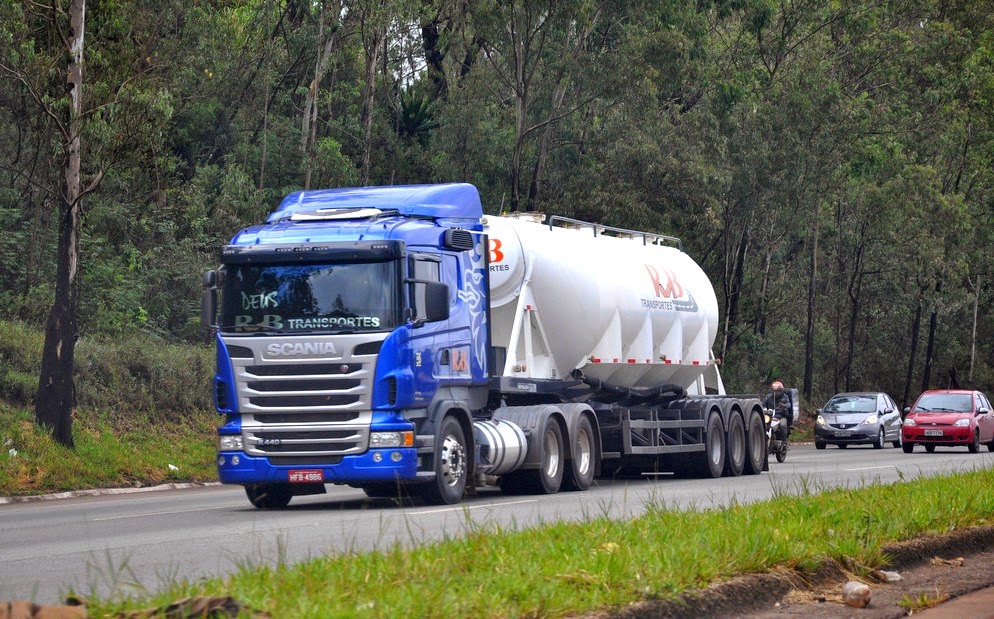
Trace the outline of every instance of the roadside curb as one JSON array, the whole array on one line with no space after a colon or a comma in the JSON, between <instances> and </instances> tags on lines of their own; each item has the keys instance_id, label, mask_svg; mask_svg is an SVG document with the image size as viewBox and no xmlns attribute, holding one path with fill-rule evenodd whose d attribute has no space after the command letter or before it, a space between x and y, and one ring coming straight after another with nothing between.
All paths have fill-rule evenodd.
<instances>
[{"instance_id":1,"label":"roadside curb","mask_svg":"<svg viewBox=\"0 0 994 619\"><path fill-rule=\"evenodd\" d=\"M220 486L220 482L184 482L182 483L169 483L152 486L94 489L71 491L41 495L28 495L22 496L0 497L0 505L9 504L29 503L87 496L121 495L127 494L203 487Z\"/></svg>"}]
</instances>

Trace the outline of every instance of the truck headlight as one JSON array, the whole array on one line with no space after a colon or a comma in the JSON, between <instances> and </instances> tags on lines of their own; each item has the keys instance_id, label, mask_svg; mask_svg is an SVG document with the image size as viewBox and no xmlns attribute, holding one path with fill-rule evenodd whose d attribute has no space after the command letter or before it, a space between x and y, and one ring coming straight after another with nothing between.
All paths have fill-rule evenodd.
<instances>
[{"instance_id":1,"label":"truck headlight","mask_svg":"<svg viewBox=\"0 0 994 619\"><path fill-rule=\"evenodd\" d=\"M409 446L413 446L413 432L407 431L402 432L374 432L370 433L370 448L383 448Z\"/></svg>"},{"instance_id":2,"label":"truck headlight","mask_svg":"<svg viewBox=\"0 0 994 619\"><path fill-rule=\"evenodd\" d=\"M965 418L956 421L953 425L957 427L966 427L970 425L970 420Z\"/></svg>"},{"instance_id":3,"label":"truck headlight","mask_svg":"<svg viewBox=\"0 0 994 619\"><path fill-rule=\"evenodd\" d=\"M868 417L863 421L861 425L869 425L876 424L877 422L877 415L875 414Z\"/></svg>"},{"instance_id":4,"label":"truck headlight","mask_svg":"<svg viewBox=\"0 0 994 619\"><path fill-rule=\"evenodd\" d=\"M243 450L243 441L241 435L222 435L218 437L218 451L239 451Z\"/></svg>"}]
</instances>

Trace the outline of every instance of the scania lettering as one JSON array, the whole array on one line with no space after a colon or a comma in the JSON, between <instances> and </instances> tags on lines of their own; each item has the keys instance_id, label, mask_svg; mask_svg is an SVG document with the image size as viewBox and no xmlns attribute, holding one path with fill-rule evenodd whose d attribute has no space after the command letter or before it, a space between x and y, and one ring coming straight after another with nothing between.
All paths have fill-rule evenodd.
<instances>
[{"instance_id":1,"label":"scania lettering","mask_svg":"<svg viewBox=\"0 0 994 619\"><path fill-rule=\"evenodd\" d=\"M454 504L477 487L493 483L506 492L544 494L589 488L599 476L668 472L703 478L761 473L767 465L767 439L759 400L726 394L712 349L718 328L718 303L710 281L676 238L559 217L485 215L475 186L456 184L326 189L289 194L264 223L239 231L222 250L219 267L204 274L203 322L213 329L218 353L214 393L219 414L217 465L221 482L242 485L256 508L282 508L295 496L325 492L326 484L347 484L373 497L417 495L438 504Z\"/></svg>"}]
</instances>

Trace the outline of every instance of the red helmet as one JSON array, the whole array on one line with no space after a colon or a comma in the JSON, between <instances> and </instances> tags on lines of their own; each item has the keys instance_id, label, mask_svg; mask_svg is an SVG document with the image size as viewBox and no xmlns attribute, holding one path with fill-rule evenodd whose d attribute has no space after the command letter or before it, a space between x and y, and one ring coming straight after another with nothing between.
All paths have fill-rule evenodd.
<instances>
[{"instance_id":1,"label":"red helmet","mask_svg":"<svg viewBox=\"0 0 994 619\"><path fill-rule=\"evenodd\" d=\"M771 385L771 389L774 390L781 390L784 388L782 382L778 380L774 381Z\"/></svg>"}]
</instances>

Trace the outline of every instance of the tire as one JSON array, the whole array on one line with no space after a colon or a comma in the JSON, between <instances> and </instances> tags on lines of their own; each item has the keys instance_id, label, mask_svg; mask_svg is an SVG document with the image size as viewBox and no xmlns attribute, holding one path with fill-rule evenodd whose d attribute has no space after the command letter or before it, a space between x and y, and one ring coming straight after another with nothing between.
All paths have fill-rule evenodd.
<instances>
[{"instance_id":1,"label":"tire","mask_svg":"<svg viewBox=\"0 0 994 619\"><path fill-rule=\"evenodd\" d=\"M250 484L244 486L246 494L251 504L257 508L262 509L281 509L286 507L289 503L293 496L291 488L285 484Z\"/></svg>"},{"instance_id":2,"label":"tire","mask_svg":"<svg viewBox=\"0 0 994 619\"><path fill-rule=\"evenodd\" d=\"M768 445L767 444L767 438L760 414L751 414L746 434L746 457L743 473L747 475L752 475L759 474L763 471L766 461Z\"/></svg>"},{"instance_id":3,"label":"tire","mask_svg":"<svg viewBox=\"0 0 994 619\"><path fill-rule=\"evenodd\" d=\"M463 499L469 474L469 461L466 441L462 426L453 416L446 416L442 421L438 435L439 438L434 458L435 479L421 490L426 501L435 504L455 504Z\"/></svg>"},{"instance_id":4,"label":"tire","mask_svg":"<svg viewBox=\"0 0 994 619\"><path fill-rule=\"evenodd\" d=\"M724 470L724 475L733 477L740 476L744 471L746 460L746 440L745 429L741 415L737 412L733 412L730 417L728 427L726 434L726 458Z\"/></svg>"},{"instance_id":5,"label":"tire","mask_svg":"<svg viewBox=\"0 0 994 619\"><path fill-rule=\"evenodd\" d=\"M876 442L872 445L874 449L883 449L885 445L884 431L882 428L878 430L878 434Z\"/></svg>"},{"instance_id":6,"label":"tire","mask_svg":"<svg viewBox=\"0 0 994 619\"><path fill-rule=\"evenodd\" d=\"M935 449L935 445L925 445L925 451L928 453L934 453Z\"/></svg>"},{"instance_id":7,"label":"tire","mask_svg":"<svg viewBox=\"0 0 994 619\"><path fill-rule=\"evenodd\" d=\"M720 416L717 412L713 411L709 414L706 426L705 443L705 452L697 453L693 459L692 467L698 478L720 478L724 470L726 457L724 429Z\"/></svg>"},{"instance_id":8,"label":"tire","mask_svg":"<svg viewBox=\"0 0 994 619\"><path fill-rule=\"evenodd\" d=\"M971 453L977 453L980 451L981 441L980 443L979 427L973 434L973 438L971 442L968 446L968 451Z\"/></svg>"},{"instance_id":9,"label":"tire","mask_svg":"<svg viewBox=\"0 0 994 619\"><path fill-rule=\"evenodd\" d=\"M848 444L844 443L839 443L838 445L839 449L846 449L848 446Z\"/></svg>"},{"instance_id":10,"label":"tire","mask_svg":"<svg viewBox=\"0 0 994 619\"><path fill-rule=\"evenodd\" d=\"M597 456L595 444L595 437L592 426L588 417L581 416L575 430L570 451L571 456L567 463L563 484L564 489L580 491L587 490L592 484L597 465Z\"/></svg>"},{"instance_id":11,"label":"tire","mask_svg":"<svg viewBox=\"0 0 994 619\"><path fill-rule=\"evenodd\" d=\"M786 460L787 454L789 448L787 444L785 444L776 452L775 456L778 463L782 463Z\"/></svg>"},{"instance_id":12,"label":"tire","mask_svg":"<svg viewBox=\"0 0 994 619\"><path fill-rule=\"evenodd\" d=\"M909 454L913 452L914 448L914 443L903 443L902 441L902 448L904 452L904 453Z\"/></svg>"},{"instance_id":13,"label":"tire","mask_svg":"<svg viewBox=\"0 0 994 619\"><path fill-rule=\"evenodd\" d=\"M515 472L505 476L501 480L502 491L507 494L552 494L557 492L562 485L564 474L564 442L561 429L556 419L550 416L546 420L544 428L541 434L542 446L542 460L541 467L536 469L527 469Z\"/></svg>"},{"instance_id":14,"label":"tire","mask_svg":"<svg viewBox=\"0 0 994 619\"><path fill-rule=\"evenodd\" d=\"M827 445L825 442L817 441L815 443L815 448L818 450L822 450L826 449Z\"/></svg>"},{"instance_id":15,"label":"tire","mask_svg":"<svg viewBox=\"0 0 994 619\"><path fill-rule=\"evenodd\" d=\"M989 452L994 452L994 440L992 440L992 441L986 444L987 448Z\"/></svg>"},{"instance_id":16,"label":"tire","mask_svg":"<svg viewBox=\"0 0 994 619\"><path fill-rule=\"evenodd\" d=\"M898 437L898 439L892 442L894 448L899 448L903 446L903 432L899 432Z\"/></svg>"}]
</instances>

